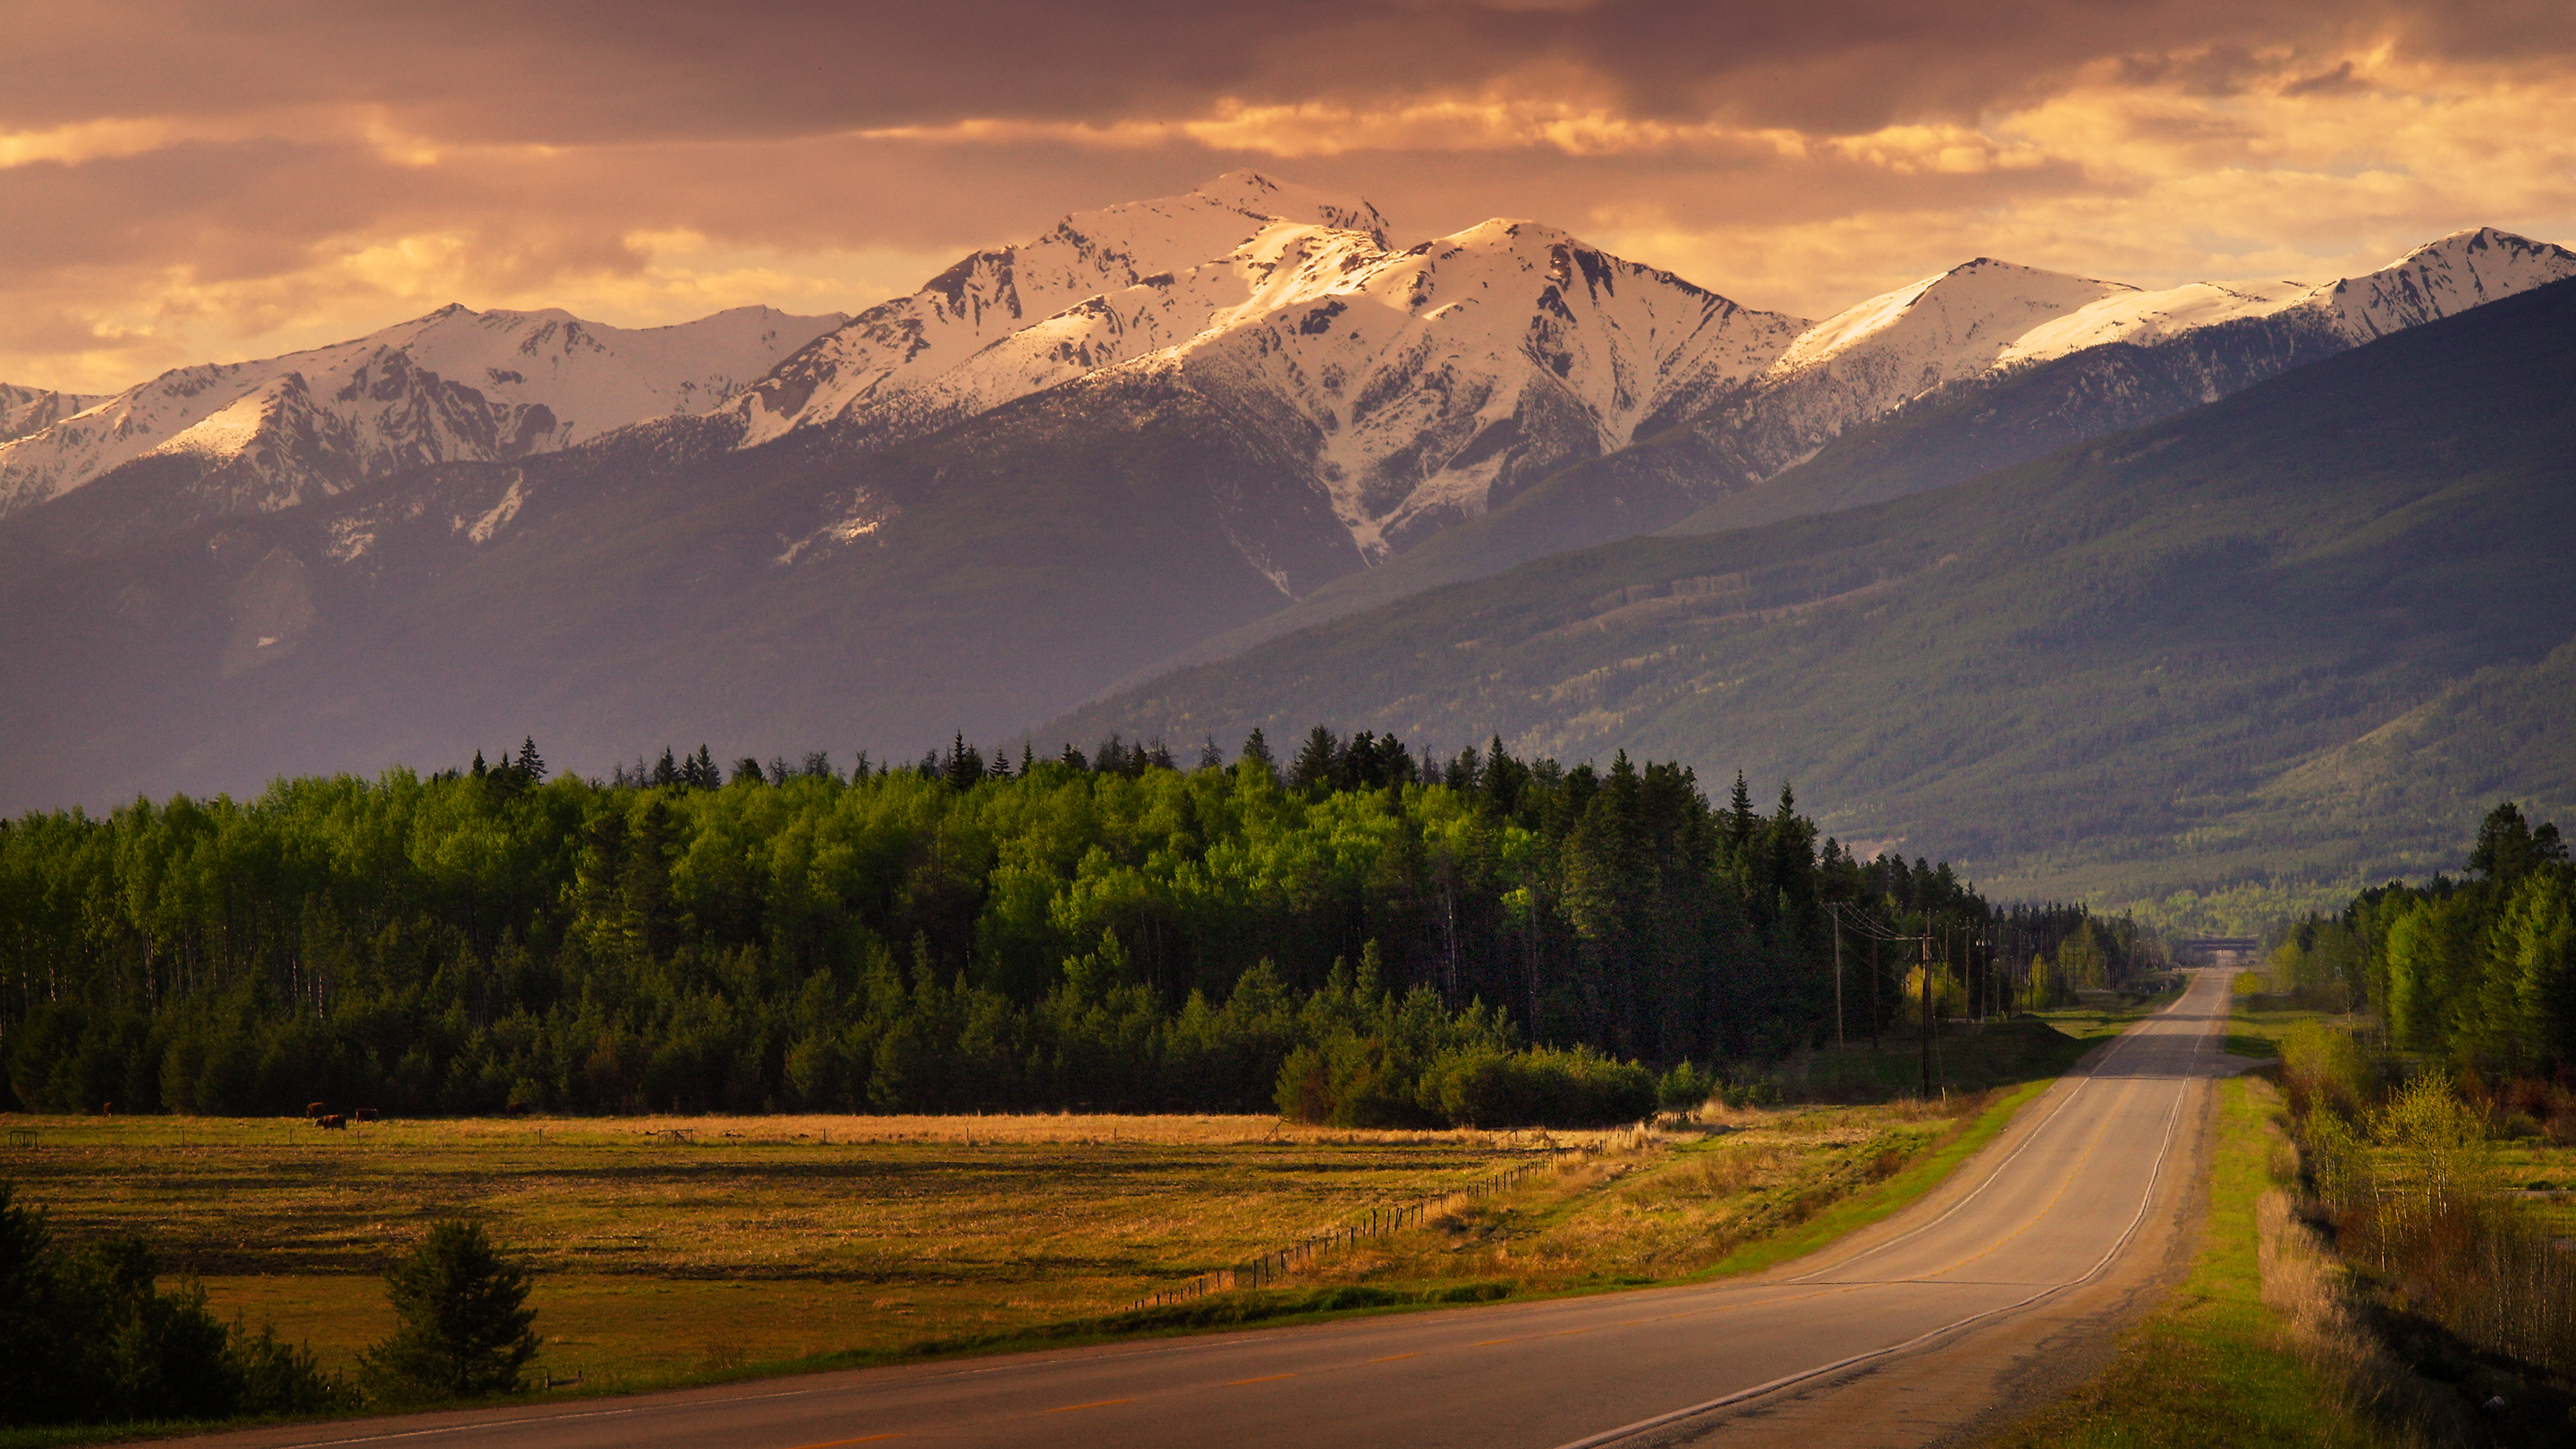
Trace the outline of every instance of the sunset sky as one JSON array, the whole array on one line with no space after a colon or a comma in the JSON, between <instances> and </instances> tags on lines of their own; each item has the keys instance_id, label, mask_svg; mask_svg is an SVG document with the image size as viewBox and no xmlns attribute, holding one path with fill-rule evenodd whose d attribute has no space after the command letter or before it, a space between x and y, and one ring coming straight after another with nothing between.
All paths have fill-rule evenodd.
<instances>
[{"instance_id":1,"label":"sunset sky","mask_svg":"<svg viewBox=\"0 0 2576 1449\"><path fill-rule=\"evenodd\" d=\"M2576 243L2576 7L2563 0L2109 0L1932 5L1880 0L1561 0L1076 4L340 3L0 3L0 381L106 392L183 363L267 355L358 334L439 306L560 307L605 322L647 326L745 303L845 312L914 287L965 249L1035 234L1065 211L1177 191L1239 166L1373 200L1411 240L1503 215L1541 219L1752 305L1814 315L1980 254L2151 285L2204 277L2328 277L2376 267L2420 241L2479 223Z\"/></svg>"}]
</instances>

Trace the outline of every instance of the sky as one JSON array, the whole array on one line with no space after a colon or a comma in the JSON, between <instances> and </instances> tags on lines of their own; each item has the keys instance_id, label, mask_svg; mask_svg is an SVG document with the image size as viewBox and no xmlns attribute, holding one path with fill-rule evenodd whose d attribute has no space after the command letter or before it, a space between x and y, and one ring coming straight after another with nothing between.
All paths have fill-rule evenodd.
<instances>
[{"instance_id":1,"label":"sky","mask_svg":"<svg viewBox=\"0 0 2576 1449\"><path fill-rule=\"evenodd\" d=\"M2563 0L1698 0L1208 0L759 3L443 0L436 4L0 0L0 382L103 393L185 364L263 356L357 335L442 306L557 308L616 325L662 325L753 302L797 312L849 311L912 290L966 250L1039 234L1064 212L1175 192L1239 167L1371 200L1413 241L1498 216L1538 219L1751 305L1814 317L1980 255L2153 286L2201 278L2347 276L2435 237L2477 224L2576 243L2576 7Z\"/></svg>"}]
</instances>

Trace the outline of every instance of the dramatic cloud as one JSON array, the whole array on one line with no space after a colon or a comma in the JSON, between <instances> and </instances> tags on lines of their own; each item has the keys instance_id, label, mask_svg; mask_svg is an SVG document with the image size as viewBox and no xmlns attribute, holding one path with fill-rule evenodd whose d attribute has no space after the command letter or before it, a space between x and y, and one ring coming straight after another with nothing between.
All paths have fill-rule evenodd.
<instances>
[{"instance_id":1,"label":"dramatic cloud","mask_svg":"<svg viewBox=\"0 0 2576 1449\"><path fill-rule=\"evenodd\" d=\"M1974 5L1822 0L1792 6L1719 0L1344 0L1266 5L508 3L408 6L230 3L52 5L3 0L10 38L0 93L0 380L103 390L182 362L269 353L353 334L443 304L561 307L622 324L674 321L741 302L844 311L913 286L963 248L1032 233L1062 211L1175 190L1244 164L1369 197L1419 235L1502 214L1544 218L1753 304L1817 314L1979 253L2151 283L2198 276L2325 275L2375 266L2417 241L2477 223L2576 238L2576 20L2560 0L2019 1Z\"/></svg>"}]
</instances>

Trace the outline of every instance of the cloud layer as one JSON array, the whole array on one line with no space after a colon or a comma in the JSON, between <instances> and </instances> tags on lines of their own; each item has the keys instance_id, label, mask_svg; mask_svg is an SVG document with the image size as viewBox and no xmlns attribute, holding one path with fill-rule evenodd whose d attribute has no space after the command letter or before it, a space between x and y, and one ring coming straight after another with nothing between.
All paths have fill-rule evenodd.
<instances>
[{"instance_id":1,"label":"cloud layer","mask_svg":"<svg viewBox=\"0 0 2576 1449\"><path fill-rule=\"evenodd\" d=\"M2475 224L2576 239L2576 12L2553 0L2224 4L2209 0L2004 0L1977 6L1826 0L1790 6L1702 0L1326 0L1245 8L1204 5L501 3L409 7L163 3L52 6L5 0L12 40L0 88L0 380L102 391L184 362L271 353L355 334L442 304L553 306L628 325L675 321L737 303L845 310L912 287L962 249L1033 232L1061 211L1176 190L1243 164L1366 196L1419 235L1497 215L1538 216L1752 304L1815 314L1978 254L2153 283L2202 276L2325 276L2373 267L2420 240Z\"/></svg>"}]
</instances>

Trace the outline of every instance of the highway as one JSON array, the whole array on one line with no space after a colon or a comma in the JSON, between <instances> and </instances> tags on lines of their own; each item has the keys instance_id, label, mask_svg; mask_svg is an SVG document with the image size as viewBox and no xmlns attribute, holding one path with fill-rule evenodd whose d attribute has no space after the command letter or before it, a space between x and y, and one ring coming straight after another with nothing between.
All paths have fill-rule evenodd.
<instances>
[{"instance_id":1,"label":"highway","mask_svg":"<svg viewBox=\"0 0 2576 1449\"><path fill-rule=\"evenodd\" d=\"M2147 1260L2169 1248L2201 1165L2200 1141L2227 1008L2227 972L2199 972L2179 1003L2145 1020L2025 1108L2001 1136L1915 1207L1806 1259L1740 1280L1247 1332L839 1373L617 1399L243 1431L194 1441L223 1446L389 1445L492 1449L695 1446L699 1449L809 1449L901 1440L941 1445L1298 1446L1573 1446L1793 1438L1801 1444L1919 1442L1975 1410L1995 1367L2073 1323L2071 1306L2125 1275L2135 1293ZM1911 1364L1941 1363L1952 1415L1908 1418L1889 1406Z\"/></svg>"}]
</instances>

